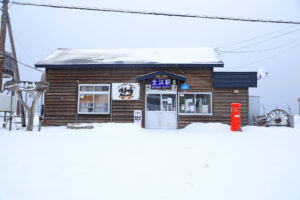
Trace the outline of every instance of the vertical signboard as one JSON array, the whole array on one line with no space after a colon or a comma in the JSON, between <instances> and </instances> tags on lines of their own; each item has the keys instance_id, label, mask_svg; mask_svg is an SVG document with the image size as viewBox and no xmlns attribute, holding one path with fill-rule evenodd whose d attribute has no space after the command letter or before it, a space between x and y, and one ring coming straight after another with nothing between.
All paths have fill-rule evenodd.
<instances>
[{"instance_id":1,"label":"vertical signboard","mask_svg":"<svg viewBox=\"0 0 300 200\"><path fill-rule=\"evenodd\" d=\"M138 126L142 127L142 110L134 110L134 123L140 125Z\"/></svg>"}]
</instances>

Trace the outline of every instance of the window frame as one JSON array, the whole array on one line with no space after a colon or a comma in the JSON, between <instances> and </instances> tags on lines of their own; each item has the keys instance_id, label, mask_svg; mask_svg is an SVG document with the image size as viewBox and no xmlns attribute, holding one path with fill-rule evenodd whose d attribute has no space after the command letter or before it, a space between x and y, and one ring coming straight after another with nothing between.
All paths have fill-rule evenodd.
<instances>
[{"instance_id":1,"label":"window frame","mask_svg":"<svg viewBox=\"0 0 300 200\"><path fill-rule=\"evenodd\" d=\"M212 92L178 92L178 115L191 115L208 116L213 116L213 103L212 105L213 97ZM192 94L197 95L199 94L210 95L211 99L210 104L210 109L211 107L210 111L212 112L208 113L180 113L180 95L184 95L187 94ZM195 100L195 97L194 98Z\"/></svg>"},{"instance_id":2,"label":"window frame","mask_svg":"<svg viewBox=\"0 0 300 200\"><path fill-rule=\"evenodd\" d=\"M154 93L150 92L152 93L146 93L145 98L145 111L156 112L177 112L177 106L176 108L177 103L176 105L177 96L176 92L168 93L170 92L160 93L162 92ZM159 95L160 97L160 107L159 105L160 110L147 110L148 102L148 95ZM175 99L174 97L175 103L173 107L176 109L174 110L162 110L163 103L163 99L162 96L165 95L175 95Z\"/></svg>"},{"instance_id":3,"label":"window frame","mask_svg":"<svg viewBox=\"0 0 300 200\"><path fill-rule=\"evenodd\" d=\"M163 102L161 102L162 98L162 95L165 94L174 94L176 95L175 99L176 101L178 97L177 92L177 91L164 90L156 89L151 89L150 91L146 91L145 94L145 99L144 106L145 112L147 111L148 113L149 111L150 110L147 110L147 106L148 102L147 97L148 94L160 94L160 104ZM173 111L162 111L161 108L162 105L160 105L160 109L159 111L151 111L150 112L173 112L177 112L178 108L177 109L175 105L175 108L177 110ZM176 106L177 104L175 103Z\"/></svg>"},{"instance_id":4,"label":"window frame","mask_svg":"<svg viewBox=\"0 0 300 200\"><path fill-rule=\"evenodd\" d=\"M111 85L109 84L78 84L78 91L77 110L77 114L92 114L92 115L96 114L105 115L110 114L110 110L111 98ZM88 94L93 95L93 111L95 108L95 95L103 94L107 94L108 98L108 111L106 112L80 112L80 94ZM107 91L80 91L80 87L83 86L95 86L93 87L100 86L108 86L109 90Z\"/></svg>"}]
</instances>

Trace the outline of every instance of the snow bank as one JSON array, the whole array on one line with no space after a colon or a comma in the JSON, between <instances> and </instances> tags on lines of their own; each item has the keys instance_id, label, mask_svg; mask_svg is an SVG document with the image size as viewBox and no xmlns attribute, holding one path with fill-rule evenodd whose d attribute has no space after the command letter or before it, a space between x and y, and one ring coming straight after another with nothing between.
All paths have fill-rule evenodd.
<instances>
[{"instance_id":1,"label":"snow bank","mask_svg":"<svg viewBox=\"0 0 300 200\"><path fill-rule=\"evenodd\" d=\"M183 129L185 133L186 132L198 134L217 134L230 133L230 126L225 124L219 123L192 123Z\"/></svg>"},{"instance_id":2,"label":"snow bank","mask_svg":"<svg viewBox=\"0 0 300 200\"><path fill-rule=\"evenodd\" d=\"M120 124L116 123L94 124L95 128L90 130L71 130L64 127L44 127L41 132L9 131L0 129L0 200L24 200L107 199L154 200L200 199L213 200L225 199L232 200L280 200L284 199L295 200L300 200L300 157L300 119L296 116L295 121L296 128L271 128L247 126L243 128L243 132L230 132L230 126L217 123L196 123L179 130L151 130L143 129L134 124Z\"/></svg>"}]
</instances>

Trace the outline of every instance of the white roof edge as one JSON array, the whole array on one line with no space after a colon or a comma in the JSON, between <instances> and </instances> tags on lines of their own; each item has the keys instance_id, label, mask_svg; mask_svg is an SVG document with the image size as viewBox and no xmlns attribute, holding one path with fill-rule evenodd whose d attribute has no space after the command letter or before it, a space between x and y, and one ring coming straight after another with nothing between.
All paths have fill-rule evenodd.
<instances>
[{"instance_id":1,"label":"white roof edge","mask_svg":"<svg viewBox=\"0 0 300 200\"><path fill-rule=\"evenodd\" d=\"M223 62L220 58L217 52L214 48L206 47L200 48L132 48L110 49L85 49L63 48L59 48L50 54L40 61L34 65L70 65L109 64L196 64L223 64Z\"/></svg>"}]
</instances>

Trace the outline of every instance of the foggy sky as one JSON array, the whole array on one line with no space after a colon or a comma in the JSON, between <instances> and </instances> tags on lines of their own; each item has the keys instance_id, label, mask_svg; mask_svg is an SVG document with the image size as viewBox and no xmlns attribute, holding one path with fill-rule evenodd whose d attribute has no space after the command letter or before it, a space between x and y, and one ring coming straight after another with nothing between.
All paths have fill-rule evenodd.
<instances>
[{"instance_id":1,"label":"foggy sky","mask_svg":"<svg viewBox=\"0 0 300 200\"><path fill-rule=\"evenodd\" d=\"M150 16L69 10L12 5L9 9L16 47L18 60L33 66L37 62L58 48L140 48L205 47L217 47L246 40L256 36L287 28L286 32L293 30L300 29L300 24L291 28L292 25L226 21L182 18L157 16ZM298 113L298 104L296 100L300 95L300 31L297 32L254 46L241 50L261 50L273 48L296 40L293 44L271 51L257 53L231 54L224 54L220 56L226 65L222 71L257 71L259 67L263 67L270 74L267 78L258 81L258 88L250 89L250 95L261 96L261 106L265 106L268 111L277 107L287 110L290 105L293 113ZM50 1L32 0L32 2L63 4L139 10L175 12L183 13L256 18L278 19L300 21L300 0L283 0L279 1L269 0L246 0L242 1L224 0L212 0L208 1L198 0L146 0L112 0L108 1L86 0L54 0ZM21 80L39 80L41 73L20 65ZM243 46L284 33L280 33L229 48L224 50L228 50ZM234 68L260 59L264 61L238 68ZM289 49L297 44L296 48ZM10 47L7 42L7 50Z\"/></svg>"}]
</instances>

